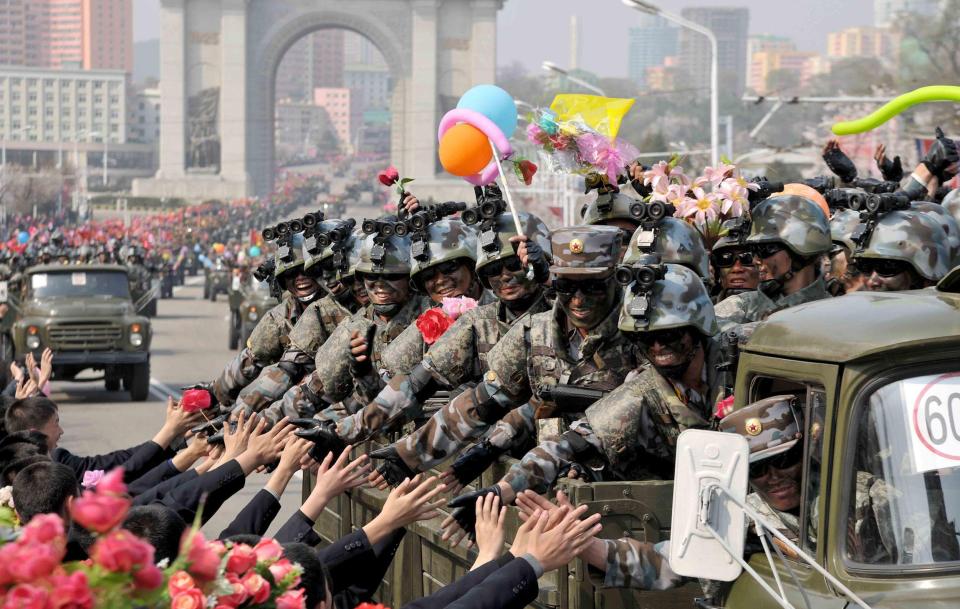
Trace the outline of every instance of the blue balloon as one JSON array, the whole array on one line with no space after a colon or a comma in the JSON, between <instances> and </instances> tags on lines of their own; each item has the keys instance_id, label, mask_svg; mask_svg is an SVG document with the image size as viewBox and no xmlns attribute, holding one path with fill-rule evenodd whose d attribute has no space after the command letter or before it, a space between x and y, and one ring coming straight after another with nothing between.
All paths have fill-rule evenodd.
<instances>
[{"instance_id":1,"label":"blue balloon","mask_svg":"<svg viewBox=\"0 0 960 609\"><path fill-rule=\"evenodd\" d=\"M23 244L27 243L28 242L30 237L28 232L26 231L21 231L18 233L17 240L18 238L18 243Z\"/></svg>"},{"instance_id":2,"label":"blue balloon","mask_svg":"<svg viewBox=\"0 0 960 609\"><path fill-rule=\"evenodd\" d=\"M254 257L260 256L261 252L261 250L258 246L254 245L249 248L248 252L249 256Z\"/></svg>"},{"instance_id":3,"label":"blue balloon","mask_svg":"<svg viewBox=\"0 0 960 609\"><path fill-rule=\"evenodd\" d=\"M494 85L485 84L475 86L465 92L457 104L457 108L473 110L482 114L495 123L507 137L511 136L516 128L518 119L516 105L511 95L501 88Z\"/></svg>"}]
</instances>

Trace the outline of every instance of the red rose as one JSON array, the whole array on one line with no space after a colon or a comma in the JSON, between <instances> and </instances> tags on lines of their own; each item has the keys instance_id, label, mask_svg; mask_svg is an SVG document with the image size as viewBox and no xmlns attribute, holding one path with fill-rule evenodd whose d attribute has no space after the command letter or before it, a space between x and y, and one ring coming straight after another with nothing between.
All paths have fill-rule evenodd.
<instances>
[{"instance_id":1,"label":"red rose","mask_svg":"<svg viewBox=\"0 0 960 609\"><path fill-rule=\"evenodd\" d=\"M179 570L174 573L170 578L167 585L170 596L173 597L180 593L195 587L195 583L192 577L185 571Z\"/></svg>"},{"instance_id":2,"label":"red rose","mask_svg":"<svg viewBox=\"0 0 960 609\"><path fill-rule=\"evenodd\" d=\"M301 589L289 591L276 598L276 609L305 609L305 592Z\"/></svg>"},{"instance_id":3,"label":"red rose","mask_svg":"<svg viewBox=\"0 0 960 609\"><path fill-rule=\"evenodd\" d=\"M449 317L439 308L431 308L419 316L416 321L416 327L419 329L426 344L431 345L437 341L449 327L453 324L453 320Z\"/></svg>"},{"instance_id":4,"label":"red rose","mask_svg":"<svg viewBox=\"0 0 960 609\"><path fill-rule=\"evenodd\" d=\"M278 584L293 571L295 565L286 559L281 559L268 567L269 570L274 580ZM291 587L296 586L300 583L300 578L296 577L290 584Z\"/></svg>"},{"instance_id":5,"label":"red rose","mask_svg":"<svg viewBox=\"0 0 960 609\"><path fill-rule=\"evenodd\" d=\"M538 169L537 165L528 160L522 160L517 165L521 178L525 185L531 185L534 176Z\"/></svg>"},{"instance_id":6,"label":"red rose","mask_svg":"<svg viewBox=\"0 0 960 609\"><path fill-rule=\"evenodd\" d=\"M90 555L94 562L110 572L126 573L131 572L134 568L153 564L154 552L153 546L125 530L117 530L104 537L99 538L91 548Z\"/></svg>"},{"instance_id":7,"label":"red rose","mask_svg":"<svg viewBox=\"0 0 960 609\"><path fill-rule=\"evenodd\" d=\"M42 588L27 584L21 584L16 586L7 593L2 609L47 609L49 606L49 600L48 593Z\"/></svg>"},{"instance_id":8,"label":"red rose","mask_svg":"<svg viewBox=\"0 0 960 609\"><path fill-rule=\"evenodd\" d=\"M241 575L245 573L255 566L257 562L257 557L253 548L245 544L236 544L228 551L226 566L226 572Z\"/></svg>"},{"instance_id":9,"label":"red rose","mask_svg":"<svg viewBox=\"0 0 960 609\"><path fill-rule=\"evenodd\" d=\"M62 519L59 515L53 514L42 514L34 517L30 521L24 528L19 541L22 543L49 543L62 538L65 544L65 532Z\"/></svg>"},{"instance_id":10,"label":"red rose","mask_svg":"<svg viewBox=\"0 0 960 609\"><path fill-rule=\"evenodd\" d=\"M253 604L261 604L269 598L271 589L268 581L257 573L253 572L242 579L242 583L250 597Z\"/></svg>"},{"instance_id":11,"label":"red rose","mask_svg":"<svg viewBox=\"0 0 960 609\"><path fill-rule=\"evenodd\" d=\"M283 547L274 539L265 538L260 540L254 548L258 561L266 561L277 560L281 558L283 554Z\"/></svg>"},{"instance_id":12,"label":"red rose","mask_svg":"<svg viewBox=\"0 0 960 609\"><path fill-rule=\"evenodd\" d=\"M96 493L87 491L79 498L72 502L70 512L73 520L89 530L99 533L105 533L117 527L125 518L131 502L126 498L105 494Z\"/></svg>"},{"instance_id":13,"label":"red rose","mask_svg":"<svg viewBox=\"0 0 960 609\"><path fill-rule=\"evenodd\" d=\"M87 576L84 572L79 571L68 575L52 575L51 580L51 604L54 609L92 609L94 601L93 594L89 587Z\"/></svg>"},{"instance_id":14,"label":"red rose","mask_svg":"<svg viewBox=\"0 0 960 609\"><path fill-rule=\"evenodd\" d=\"M245 587L239 578L231 573L227 573L226 578L233 591L229 594L223 594L219 596L217 601L219 605L232 608L238 607L248 599L249 595Z\"/></svg>"},{"instance_id":15,"label":"red rose","mask_svg":"<svg viewBox=\"0 0 960 609\"><path fill-rule=\"evenodd\" d=\"M206 605L206 599L200 590L196 588L192 588L178 594L172 598L170 607L173 609L203 609Z\"/></svg>"},{"instance_id":16,"label":"red rose","mask_svg":"<svg viewBox=\"0 0 960 609\"><path fill-rule=\"evenodd\" d=\"M208 543L200 531L191 529L185 532L184 537L185 541L181 548L181 556L186 555L188 564L188 572L197 579L203 581L213 580L217 575L222 557L217 551L217 547L213 544Z\"/></svg>"},{"instance_id":17,"label":"red rose","mask_svg":"<svg viewBox=\"0 0 960 609\"><path fill-rule=\"evenodd\" d=\"M212 404L211 396L208 391L201 389L188 389L183 394L180 403L182 408L185 412L192 413L209 408Z\"/></svg>"},{"instance_id":18,"label":"red rose","mask_svg":"<svg viewBox=\"0 0 960 609\"><path fill-rule=\"evenodd\" d=\"M52 544L25 543L13 543L3 547L0 551L0 562L4 563L6 571L6 579L18 582L33 582L50 574L60 563L65 553L65 545L58 547Z\"/></svg>"},{"instance_id":19,"label":"red rose","mask_svg":"<svg viewBox=\"0 0 960 609\"><path fill-rule=\"evenodd\" d=\"M106 474L97 482L96 487L97 494L112 494L118 496L124 496L128 493L124 481L124 471L122 467L117 467Z\"/></svg>"},{"instance_id":20,"label":"red rose","mask_svg":"<svg viewBox=\"0 0 960 609\"><path fill-rule=\"evenodd\" d=\"M155 564L147 564L142 566L134 572L133 576L135 588L139 590L153 590L159 588L163 583L163 573Z\"/></svg>"},{"instance_id":21,"label":"red rose","mask_svg":"<svg viewBox=\"0 0 960 609\"><path fill-rule=\"evenodd\" d=\"M399 172L395 167L391 166L378 174L378 180L385 186L391 186L399 180Z\"/></svg>"}]
</instances>

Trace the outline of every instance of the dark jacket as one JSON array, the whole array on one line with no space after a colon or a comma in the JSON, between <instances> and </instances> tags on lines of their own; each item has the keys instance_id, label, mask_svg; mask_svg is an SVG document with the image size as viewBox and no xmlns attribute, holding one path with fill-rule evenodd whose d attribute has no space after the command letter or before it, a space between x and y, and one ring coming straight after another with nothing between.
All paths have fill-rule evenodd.
<instances>
[{"instance_id":1,"label":"dark jacket","mask_svg":"<svg viewBox=\"0 0 960 609\"><path fill-rule=\"evenodd\" d=\"M124 478L125 482L133 481L163 461L173 456L171 452L161 447L151 440L135 447L115 451L101 455L85 457L78 456L65 449L59 447L54 450L51 456L54 461L66 465L72 469L78 480L82 480L85 471L100 470L108 471L120 466L124 467Z\"/></svg>"},{"instance_id":2,"label":"dark jacket","mask_svg":"<svg viewBox=\"0 0 960 609\"><path fill-rule=\"evenodd\" d=\"M201 501L203 501L201 523L204 523L212 517L227 499L244 487L246 477L239 463L234 459L197 477L187 484L178 485L165 495L158 502L178 512L185 522L192 523L201 507Z\"/></svg>"},{"instance_id":3,"label":"dark jacket","mask_svg":"<svg viewBox=\"0 0 960 609\"><path fill-rule=\"evenodd\" d=\"M219 535L219 540L224 540L232 536L241 534L263 536L281 508L280 503L273 494L262 488L237 515L234 519Z\"/></svg>"}]
</instances>

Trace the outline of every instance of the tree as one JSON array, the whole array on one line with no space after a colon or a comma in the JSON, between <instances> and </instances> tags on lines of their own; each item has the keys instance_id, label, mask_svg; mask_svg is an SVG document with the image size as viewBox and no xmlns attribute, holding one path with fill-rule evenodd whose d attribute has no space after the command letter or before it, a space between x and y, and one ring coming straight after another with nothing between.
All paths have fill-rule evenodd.
<instances>
[{"instance_id":1,"label":"tree","mask_svg":"<svg viewBox=\"0 0 960 609\"><path fill-rule=\"evenodd\" d=\"M799 74L795 70L785 69L777 69L768 73L766 81L766 91L771 92L776 92L782 94L795 91L799 88L800 82Z\"/></svg>"}]
</instances>

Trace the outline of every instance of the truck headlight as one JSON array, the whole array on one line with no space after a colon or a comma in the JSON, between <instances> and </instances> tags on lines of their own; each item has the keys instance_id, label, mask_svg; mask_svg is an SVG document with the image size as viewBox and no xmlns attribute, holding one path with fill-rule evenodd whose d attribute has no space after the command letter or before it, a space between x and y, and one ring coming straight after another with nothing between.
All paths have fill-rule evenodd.
<instances>
[{"instance_id":1,"label":"truck headlight","mask_svg":"<svg viewBox=\"0 0 960 609\"><path fill-rule=\"evenodd\" d=\"M135 323L130 326L130 330L129 339L131 345L135 347L140 347L143 343L143 337L141 325L137 323Z\"/></svg>"},{"instance_id":2,"label":"truck headlight","mask_svg":"<svg viewBox=\"0 0 960 609\"><path fill-rule=\"evenodd\" d=\"M26 346L28 350L35 350L39 348L41 343L40 336L40 329L36 326L29 326L26 331Z\"/></svg>"},{"instance_id":3,"label":"truck headlight","mask_svg":"<svg viewBox=\"0 0 960 609\"><path fill-rule=\"evenodd\" d=\"M259 318L258 312L256 308L257 307L250 307L248 313L248 319L253 322L257 321Z\"/></svg>"}]
</instances>

